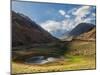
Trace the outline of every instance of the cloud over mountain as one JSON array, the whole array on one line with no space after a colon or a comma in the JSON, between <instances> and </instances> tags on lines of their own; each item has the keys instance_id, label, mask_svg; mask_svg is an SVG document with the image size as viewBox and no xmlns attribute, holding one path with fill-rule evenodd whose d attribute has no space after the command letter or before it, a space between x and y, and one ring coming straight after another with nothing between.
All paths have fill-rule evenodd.
<instances>
[{"instance_id":1,"label":"cloud over mountain","mask_svg":"<svg viewBox=\"0 0 100 75\"><path fill-rule=\"evenodd\" d=\"M95 12L91 12L96 8L89 6L80 6L82 7L77 7L76 9L76 7L72 9L71 9L66 12L63 10L62 9L57 12L61 14L59 15L61 15L65 18L64 19L60 21L52 20L53 19L49 20L45 21L46 22L41 23L41 26L55 36L56 35L52 32L55 32L56 34L56 30L58 33L58 29L60 31L70 31L71 30L78 25L78 24L83 22L95 24L95 15L96 17ZM62 32L61 34L63 34Z\"/></svg>"}]
</instances>

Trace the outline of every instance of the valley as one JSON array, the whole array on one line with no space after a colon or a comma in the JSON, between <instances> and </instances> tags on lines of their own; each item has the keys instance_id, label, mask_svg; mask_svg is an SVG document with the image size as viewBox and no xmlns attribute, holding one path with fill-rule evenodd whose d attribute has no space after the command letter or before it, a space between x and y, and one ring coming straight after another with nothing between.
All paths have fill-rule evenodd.
<instances>
[{"instance_id":1,"label":"valley","mask_svg":"<svg viewBox=\"0 0 100 75\"><path fill-rule=\"evenodd\" d=\"M33 21L28 17L20 13L15 13L17 12L12 11L12 62L12 74L30 73L47 72L67 71L72 70L78 70L95 69L96 67L96 32L95 25L87 23L81 23L76 26L68 35L64 35L65 38L61 39L55 37L48 32L39 25ZM69 39L71 40L68 40Z\"/></svg>"}]
</instances>

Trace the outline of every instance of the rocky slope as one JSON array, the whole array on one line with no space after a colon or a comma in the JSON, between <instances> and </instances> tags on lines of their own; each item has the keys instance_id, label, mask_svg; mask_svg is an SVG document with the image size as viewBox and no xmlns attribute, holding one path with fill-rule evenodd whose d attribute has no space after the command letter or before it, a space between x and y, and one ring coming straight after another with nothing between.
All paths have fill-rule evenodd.
<instances>
[{"instance_id":1,"label":"rocky slope","mask_svg":"<svg viewBox=\"0 0 100 75\"><path fill-rule=\"evenodd\" d=\"M14 12L13 10L12 12L12 45L13 47L25 45L30 45L36 43L40 43L38 44L42 43L46 43L51 42L58 41L58 39L52 36L52 35L42 28L28 17L22 14Z\"/></svg>"}]
</instances>

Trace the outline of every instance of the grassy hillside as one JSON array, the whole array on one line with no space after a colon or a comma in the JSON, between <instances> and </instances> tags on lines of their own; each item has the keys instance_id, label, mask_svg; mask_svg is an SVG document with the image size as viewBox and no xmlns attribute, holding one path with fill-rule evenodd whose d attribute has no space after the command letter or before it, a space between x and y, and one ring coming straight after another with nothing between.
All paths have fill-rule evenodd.
<instances>
[{"instance_id":1,"label":"grassy hillside","mask_svg":"<svg viewBox=\"0 0 100 75\"><path fill-rule=\"evenodd\" d=\"M64 55L64 60L60 60L55 62L43 64L39 65L40 64L35 65L37 64L29 64L18 62L13 61L12 64L12 72L13 74L20 73L33 73L44 72L48 72L63 71L74 70L89 69L94 69L96 68L95 57L95 42L81 41L72 41L65 45L66 46L64 50L65 51L63 57ZM33 54L29 54L34 51L31 50L33 50L40 51L41 55L43 53L48 54L46 55L47 57L49 52L50 54L50 55L54 53L54 55L58 54L57 52L56 54L57 50L59 53L60 54L59 50L62 51L63 51L63 48L58 49L60 48L59 47L58 45L54 45L54 43L51 48L50 43L48 47L36 48L31 48L30 51L23 52L23 49L21 53L21 50L18 51L17 49L17 53L19 52L21 55L26 54L27 56L31 55L35 55ZM25 55L23 58L25 57L25 59L26 59ZM20 58L22 57L17 57ZM53 50L54 52L52 52Z\"/></svg>"},{"instance_id":2,"label":"grassy hillside","mask_svg":"<svg viewBox=\"0 0 100 75\"><path fill-rule=\"evenodd\" d=\"M79 41L81 40L77 41L79 40L75 41L75 40L71 42L67 45L68 49L66 53L69 55L84 55L82 56L89 55L94 55L96 53L95 50L96 47L95 42L91 41Z\"/></svg>"},{"instance_id":3,"label":"grassy hillside","mask_svg":"<svg viewBox=\"0 0 100 75\"><path fill-rule=\"evenodd\" d=\"M94 26L94 28L87 32L80 35L81 36L74 37L74 39L81 40L91 41L95 41L96 35L96 28Z\"/></svg>"}]
</instances>

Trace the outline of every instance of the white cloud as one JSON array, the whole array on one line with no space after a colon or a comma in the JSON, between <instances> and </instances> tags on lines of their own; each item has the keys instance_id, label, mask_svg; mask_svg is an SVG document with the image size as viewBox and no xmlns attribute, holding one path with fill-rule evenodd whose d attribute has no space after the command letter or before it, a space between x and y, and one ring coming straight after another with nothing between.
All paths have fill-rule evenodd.
<instances>
[{"instance_id":1,"label":"white cloud","mask_svg":"<svg viewBox=\"0 0 100 75\"><path fill-rule=\"evenodd\" d=\"M92 23L91 22L94 18L95 20L95 13L91 13L91 6L83 6L81 7L73 10L75 11L71 13L75 16L75 20L74 18L73 22L75 26L82 22ZM86 18L83 17L87 17L85 16L90 15L90 17Z\"/></svg>"},{"instance_id":2,"label":"white cloud","mask_svg":"<svg viewBox=\"0 0 100 75\"><path fill-rule=\"evenodd\" d=\"M68 31L72 29L74 27L72 23L73 23L71 20L65 19L61 21L48 20L45 22L40 24L43 28L52 34L52 32L56 32L56 31L60 30L64 31L62 30Z\"/></svg>"},{"instance_id":3,"label":"white cloud","mask_svg":"<svg viewBox=\"0 0 100 75\"><path fill-rule=\"evenodd\" d=\"M90 17L89 17L83 20L83 22L90 23L94 24L95 26L95 18L96 17L92 16Z\"/></svg>"},{"instance_id":4,"label":"white cloud","mask_svg":"<svg viewBox=\"0 0 100 75\"><path fill-rule=\"evenodd\" d=\"M59 13L64 16L66 13L64 10L59 10Z\"/></svg>"},{"instance_id":5,"label":"white cloud","mask_svg":"<svg viewBox=\"0 0 100 75\"><path fill-rule=\"evenodd\" d=\"M89 11L91 7L89 6L83 6L81 7L74 12L73 11L73 15L79 16L82 17L86 15L87 13L88 15L90 11Z\"/></svg>"},{"instance_id":6,"label":"white cloud","mask_svg":"<svg viewBox=\"0 0 100 75\"><path fill-rule=\"evenodd\" d=\"M60 22L55 21L51 20L49 20L45 22L40 25L49 32L52 32L56 30L61 29L61 27L62 27Z\"/></svg>"},{"instance_id":7,"label":"white cloud","mask_svg":"<svg viewBox=\"0 0 100 75\"><path fill-rule=\"evenodd\" d=\"M65 16L66 18L70 18L70 16L66 14Z\"/></svg>"},{"instance_id":8,"label":"white cloud","mask_svg":"<svg viewBox=\"0 0 100 75\"><path fill-rule=\"evenodd\" d=\"M84 22L91 23L92 18L91 20L91 18L86 18L84 21Z\"/></svg>"},{"instance_id":9,"label":"white cloud","mask_svg":"<svg viewBox=\"0 0 100 75\"><path fill-rule=\"evenodd\" d=\"M59 12L63 17L64 15L65 19L61 21L49 20L45 21L44 23L40 24L43 28L52 34L54 33L52 32L56 33L57 32L58 34L58 30L65 31L70 31L71 30L80 23L84 22L91 23L92 23L93 20L95 20L95 13L92 13L91 11L91 7L89 6L83 6L79 8L74 8L70 10L67 12L66 12L63 10L59 10ZM86 15L91 15L88 17L86 17ZM73 15L69 15L69 13L71 14ZM84 18L85 17L87 18Z\"/></svg>"},{"instance_id":10,"label":"white cloud","mask_svg":"<svg viewBox=\"0 0 100 75\"><path fill-rule=\"evenodd\" d=\"M58 12L63 16L66 18L70 18L70 14L69 16L64 10L59 10Z\"/></svg>"}]
</instances>

